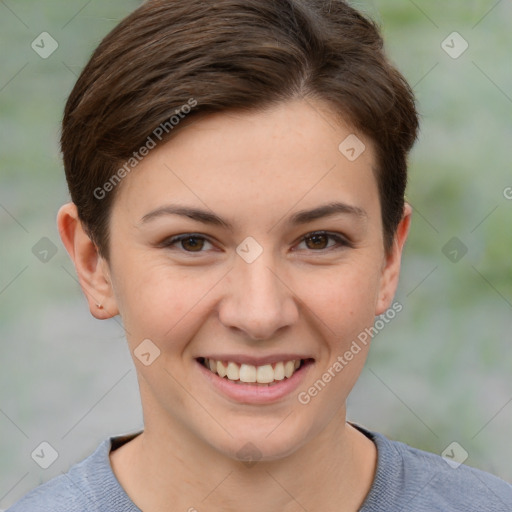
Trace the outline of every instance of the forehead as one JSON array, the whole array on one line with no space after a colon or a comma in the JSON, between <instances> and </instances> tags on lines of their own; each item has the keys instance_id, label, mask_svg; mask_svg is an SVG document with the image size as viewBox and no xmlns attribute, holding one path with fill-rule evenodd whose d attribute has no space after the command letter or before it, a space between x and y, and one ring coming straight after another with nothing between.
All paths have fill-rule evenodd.
<instances>
[{"instance_id":1,"label":"forehead","mask_svg":"<svg viewBox=\"0 0 512 512\"><path fill-rule=\"evenodd\" d=\"M116 200L121 208L129 204L132 212L141 217L154 208L169 202L180 202L227 213L231 217L254 221L254 215L283 215L297 206L296 210L327 202L340 201L366 210L371 215L380 211L377 186L374 170L375 165L373 145L364 135L357 133L347 124L335 118L326 105L307 100L298 100L280 104L261 112L229 112L213 114L188 124L168 142L150 152L130 175L125 178Z\"/></svg>"}]
</instances>

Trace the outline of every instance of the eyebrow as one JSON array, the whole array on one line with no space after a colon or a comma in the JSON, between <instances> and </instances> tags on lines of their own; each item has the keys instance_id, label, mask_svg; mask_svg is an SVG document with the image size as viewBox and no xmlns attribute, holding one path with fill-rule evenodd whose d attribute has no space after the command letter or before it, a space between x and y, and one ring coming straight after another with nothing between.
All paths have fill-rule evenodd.
<instances>
[{"instance_id":1,"label":"eyebrow","mask_svg":"<svg viewBox=\"0 0 512 512\"><path fill-rule=\"evenodd\" d=\"M150 212L142 217L141 222L143 224L160 217L170 215L176 215L183 216L202 223L224 227L233 232L233 225L229 222L213 213L207 211L192 207L172 205L165 205ZM299 225L306 224L315 220L339 214L349 215L358 218L366 218L367 214L365 210L359 207L340 202L332 202L315 208L310 210L302 210L295 213L288 219L287 223L291 225Z\"/></svg>"}]
</instances>

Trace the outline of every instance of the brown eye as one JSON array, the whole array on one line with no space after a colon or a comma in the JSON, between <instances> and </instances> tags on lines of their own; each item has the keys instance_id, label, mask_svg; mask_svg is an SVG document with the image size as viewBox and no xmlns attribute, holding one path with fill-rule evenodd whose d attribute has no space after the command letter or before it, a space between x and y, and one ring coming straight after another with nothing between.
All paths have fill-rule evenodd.
<instances>
[{"instance_id":1,"label":"brown eye","mask_svg":"<svg viewBox=\"0 0 512 512\"><path fill-rule=\"evenodd\" d=\"M301 240L300 245L305 244L306 248L315 252L326 251L336 249L340 249L352 246L343 236L332 233L324 232L315 232L305 235ZM329 245L329 240L334 242Z\"/></svg>"},{"instance_id":2,"label":"brown eye","mask_svg":"<svg viewBox=\"0 0 512 512\"><path fill-rule=\"evenodd\" d=\"M198 237L188 237L181 240L182 247L187 251L192 252L200 252L204 245L205 240Z\"/></svg>"},{"instance_id":3,"label":"brown eye","mask_svg":"<svg viewBox=\"0 0 512 512\"><path fill-rule=\"evenodd\" d=\"M306 245L311 249L325 249L327 246L329 237L327 235L323 234L315 234L306 238L305 237ZM307 243L310 242L312 243Z\"/></svg>"},{"instance_id":4,"label":"brown eye","mask_svg":"<svg viewBox=\"0 0 512 512\"><path fill-rule=\"evenodd\" d=\"M187 253L200 253L205 252L205 244L209 244L212 245L206 238L200 235L190 234L184 234L163 241L159 246L169 249L176 250L180 250Z\"/></svg>"}]
</instances>

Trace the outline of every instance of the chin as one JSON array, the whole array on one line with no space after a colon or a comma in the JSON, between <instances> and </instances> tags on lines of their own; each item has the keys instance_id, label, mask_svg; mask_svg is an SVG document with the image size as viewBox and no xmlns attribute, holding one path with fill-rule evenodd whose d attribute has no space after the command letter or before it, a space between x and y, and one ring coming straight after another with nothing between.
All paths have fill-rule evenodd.
<instances>
[{"instance_id":1,"label":"chin","mask_svg":"<svg viewBox=\"0 0 512 512\"><path fill-rule=\"evenodd\" d=\"M287 419L274 419L270 429L267 420L260 428L256 428L257 421L253 418L249 427L246 423L239 424L236 429L232 427L229 431L232 436L224 436L223 440L213 439L206 440L212 447L226 457L246 463L250 465L256 462L271 461L283 459L291 455L301 448L309 440L307 434L308 430L305 425L301 425L297 422L289 421L292 415Z\"/></svg>"}]
</instances>

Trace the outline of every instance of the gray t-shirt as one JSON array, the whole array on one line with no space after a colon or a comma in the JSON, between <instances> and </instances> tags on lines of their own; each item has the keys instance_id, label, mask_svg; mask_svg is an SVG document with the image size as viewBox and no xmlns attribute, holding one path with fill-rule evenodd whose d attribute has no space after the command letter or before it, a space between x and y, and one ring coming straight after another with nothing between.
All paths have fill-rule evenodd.
<instances>
[{"instance_id":1,"label":"gray t-shirt","mask_svg":"<svg viewBox=\"0 0 512 512\"><path fill-rule=\"evenodd\" d=\"M377 470L373 484L360 512L512 512L512 485L488 473L464 465L454 468L441 456L416 449L402 443L389 440L381 434L368 431L358 425L354 425L376 444L378 453ZM109 453L140 433L132 434L107 438L101 443L94 453L81 462L72 466L68 472L55 478L31 491L6 512L141 512L130 499L115 477L110 464Z\"/></svg>"}]
</instances>

